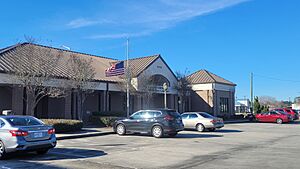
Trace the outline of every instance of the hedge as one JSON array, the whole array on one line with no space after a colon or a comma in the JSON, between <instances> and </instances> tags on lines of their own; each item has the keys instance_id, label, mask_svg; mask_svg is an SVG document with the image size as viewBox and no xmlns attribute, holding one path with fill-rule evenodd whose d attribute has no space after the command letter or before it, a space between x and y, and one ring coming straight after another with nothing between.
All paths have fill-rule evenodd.
<instances>
[{"instance_id":1,"label":"hedge","mask_svg":"<svg viewBox=\"0 0 300 169\"><path fill-rule=\"evenodd\" d=\"M103 126L108 127L112 127L114 122L122 117L110 116L92 116L91 118L91 122L94 124Z\"/></svg>"},{"instance_id":2,"label":"hedge","mask_svg":"<svg viewBox=\"0 0 300 169\"><path fill-rule=\"evenodd\" d=\"M42 119L42 120L46 125L50 125L54 127L56 131L56 133L62 133L66 132L79 131L81 130L83 126L83 122L78 120L61 119Z\"/></svg>"}]
</instances>

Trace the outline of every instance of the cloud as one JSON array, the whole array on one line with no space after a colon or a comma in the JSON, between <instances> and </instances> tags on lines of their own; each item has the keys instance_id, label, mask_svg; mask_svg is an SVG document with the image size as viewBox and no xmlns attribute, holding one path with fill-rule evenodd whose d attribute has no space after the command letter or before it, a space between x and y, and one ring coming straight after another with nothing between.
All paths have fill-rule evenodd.
<instances>
[{"instance_id":1,"label":"cloud","mask_svg":"<svg viewBox=\"0 0 300 169\"><path fill-rule=\"evenodd\" d=\"M94 31L89 32L93 35L85 36L90 39L114 39L128 37L135 37L151 35L153 33L174 27L182 22L201 16L218 11L225 8L239 4L248 0L172 0L166 0L140 1L136 1L132 0L125 4L111 4L110 6L111 10L104 12L99 12L97 13L89 19L80 18L70 21L67 25L71 28L89 27ZM93 27L97 27L100 29L93 29Z\"/></svg>"},{"instance_id":2,"label":"cloud","mask_svg":"<svg viewBox=\"0 0 300 169\"><path fill-rule=\"evenodd\" d=\"M90 26L94 25L98 23L98 21L85 19L83 18L80 18L72 20L68 23L67 22L67 26L71 28L78 28L83 27Z\"/></svg>"}]
</instances>

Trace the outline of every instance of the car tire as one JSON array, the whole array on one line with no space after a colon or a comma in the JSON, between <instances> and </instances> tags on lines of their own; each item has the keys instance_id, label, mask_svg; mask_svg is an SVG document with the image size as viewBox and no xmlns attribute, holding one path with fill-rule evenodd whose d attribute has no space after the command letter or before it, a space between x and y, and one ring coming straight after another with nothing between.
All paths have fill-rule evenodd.
<instances>
[{"instance_id":1,"label":"car tire","mask_svg":"<svg viewBox=\"0 0 300 169\"><path fill-rule=\"evenodd\" d=\"M5 147L2 141L0 141L0 160L5 159L6 156Z\"/></svg>"},{"instance_id":2,"label":"car tire","mask_svg":"<svg viewBox=\"0 0 300 169\"><path fill-rule=\"evenodd\" d=\"M282 124L283 122L283 120L279 118L280 119L276 119L276 123L278 124Z\"/></svg>"},{"instance_id":3,"label":"car tire","mask_svg":"<svg viewBox=\"0 0 300 169\"><path fill-rule=\"evenodd\" d=\"M196 130L200 132L203 132L205 129L204 125L200 123L201 124L197 124L196 126Z\"/></svg>"},{"instance_id":4,"label":"car tire","mask_svg":"<svg viewBox=\"0 0 300 169\"><path fill-rule=\"evenodd\" d=\"M163 135L163 130L161 126L155 126L153 127L151 132L153 137L157 138L161 138Z\"/></svg>"},{"instance_id":5,"label":"car tire","mask_svg":"<svg viewBox=\"0 0 300 169\"><path fill-rule=\"evenodd\" d=\"M168 136L170 137L174 137L179 133L176 132L174 133L169 133Z\"/></svg>"},{"instance_id":6,"label":"car tire","mask_svg":"<svg viewBox=\"0 0 300 169\"><path fill-rule=\"evenodd\" d=\"M39 155L43 155L48 153L49 149L42 149L44 150L39 150L35 152Z\"/></svg>"},{"instance_id":7,"label":"car tire","mask_svg":"<svg viewBox=\"0 0 300 169\"><path fill-rule=\"evenodd\" d=\"M126 130L125 125L121 124L118 124L116 128L116 133L119 135L125 135L126 134Z\"/></svg>"}]
</instances>

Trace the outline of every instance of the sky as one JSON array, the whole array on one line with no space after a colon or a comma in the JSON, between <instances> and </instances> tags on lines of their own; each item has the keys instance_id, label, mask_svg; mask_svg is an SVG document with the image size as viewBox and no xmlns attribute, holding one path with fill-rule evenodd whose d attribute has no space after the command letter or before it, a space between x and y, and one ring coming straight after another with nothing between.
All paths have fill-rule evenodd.
<instances>
[{"instance_id":1,"label":"sky","mask_svg":"<svg viewBox=\"0 0 300 169\"><path fill-rule=\"evenodd\" d=\"M70 0L28 0L24 1L14 0L1 0L0 5L1 9L0 20L0 49L24 41L24 35L34 37L38 43L60 48L66 46L75 51L124 60L126 56L126 38L129 37L130 58L160 54L168 64L174 72L187 72L192 73L201 69L205 69L237 84L236 91L236 98L249 98L250 92L250 72L254 73L254 96L272 96L280 100L291 100L300 94L300 1L296 0L181 0Z\"/></svg>"}]
</instances>

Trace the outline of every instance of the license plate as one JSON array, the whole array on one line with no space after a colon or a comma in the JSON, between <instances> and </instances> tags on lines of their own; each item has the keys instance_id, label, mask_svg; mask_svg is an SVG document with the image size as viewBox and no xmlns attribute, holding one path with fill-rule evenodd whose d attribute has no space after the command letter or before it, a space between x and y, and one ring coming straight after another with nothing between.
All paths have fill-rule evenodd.
<instances>
[{"instance_id":1,"label":"license plate","mask_svg":"<svg viewBox=\"0 0 300 169\"><path fill-rule=\"evenodd\" d=\"M43 137L43 133L39 132L35 132L37 133L34 133L33 137L34 135L34 138L38 138Z\"/></svg>"}]
</instances>

